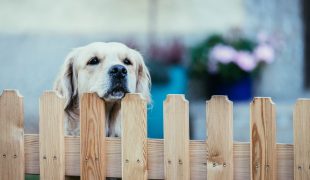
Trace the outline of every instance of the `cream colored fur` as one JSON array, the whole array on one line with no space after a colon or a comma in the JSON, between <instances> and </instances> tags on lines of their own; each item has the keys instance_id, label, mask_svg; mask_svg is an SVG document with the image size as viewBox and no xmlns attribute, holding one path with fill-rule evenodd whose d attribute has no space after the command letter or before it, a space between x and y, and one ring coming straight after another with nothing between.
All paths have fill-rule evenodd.
<instances>
[{"instance_id":1,"label":"cream colored fur","mask_svg":"<svg viewBox=\"0 0 310 180\"><path fill-rule=\"evenodd\" d=\"M66 101L65 110L66 113L65 128L67 135L80 135L79 104L79 99L84 92L95 92L106 101L106 128L107 136L121 136L120 99L111 97L106 97L104 96L110 87L111 80L108 74L109 69L114 65L122 65L126 67L128 73L127 78L127 85L129 92L140 93L149 103L151 99L150 94L150 77L149 72L140 53L130 48L123 44L114 42L107 43L101 42L96 42L85 46L76 48L69 53L55 81L54 88L60 95L64 97ZM91 58L96 57L100 60L100 64L93 66L87 65ZM132 65L127 65L123 62L125 58L129 59L132 63Z\"/></svg>"}]
</instances>

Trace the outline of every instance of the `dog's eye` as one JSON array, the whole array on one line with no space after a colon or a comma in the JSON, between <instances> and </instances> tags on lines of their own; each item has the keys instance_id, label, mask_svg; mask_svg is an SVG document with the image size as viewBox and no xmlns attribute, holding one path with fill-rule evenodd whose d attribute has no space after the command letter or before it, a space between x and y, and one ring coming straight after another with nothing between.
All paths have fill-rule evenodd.
<instances>
[{"instance_id":1,"label":"dog's eye","mask_svg":"<svg viewBox=\"0 0 310 180\"><path fill-rule=\"evenodd\" d=\"M128 65L132 65L132 62L127 58L126 57L123 61L124 64Z\"/></svg>"},{"instance_id":2,"label":"dog's eye","mask_svg":"<svg viewBox=\"0 0 310 180\"><path fill-rule=\"evenodd\" d=\"M95 65L99 64L100 60L96 57L94 57L90 59L87 63L87 65Z\"/></svg>"}]
</instances>

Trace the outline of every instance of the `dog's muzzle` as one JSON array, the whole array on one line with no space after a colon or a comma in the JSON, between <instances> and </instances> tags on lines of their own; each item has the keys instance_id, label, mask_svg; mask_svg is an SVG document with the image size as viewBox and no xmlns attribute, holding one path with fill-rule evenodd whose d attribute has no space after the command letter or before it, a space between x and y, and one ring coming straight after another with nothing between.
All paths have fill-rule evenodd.
<instances>
[{"instance_id":1,"label":"dog's muzzle","mask_svg":"<svg viewBox=\"0 0 310 180\"><path fill-rule=\"evenodd\" d=\"M110 81L111 81L109 90L108 91L105 96L106 97L114 99L121 99L125 94L129 92L128 90L127 83L127 68L122 65L115 65L111 67L108 73L110 77Z\"/></svg>"}]
</instances>

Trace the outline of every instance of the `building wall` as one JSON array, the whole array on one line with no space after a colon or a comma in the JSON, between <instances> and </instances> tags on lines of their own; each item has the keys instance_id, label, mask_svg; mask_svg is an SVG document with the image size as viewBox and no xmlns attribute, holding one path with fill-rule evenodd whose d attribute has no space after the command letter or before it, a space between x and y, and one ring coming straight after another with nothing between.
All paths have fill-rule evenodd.
<instances>
[{"instance_id":1,"label":"building wall","mask_svg":"<svg viewBox=\"0 0 310 180\"><path fill-rule=\"evenodd\" d=\"M119 0L93 0L89 1L85 0L78 1L72 0L61 1L61 0L48 1L32 0L23 1L11 0L0 0L0 32L5 33L36 33L40 34L49 33L59 33L90 34L88 33L109 34L145 34L149 32L150 28L155 28L158 33L170 34L174 33L179 34L189 34L214 31L222 31L233 26L238 26L244 22L244 9L243 0L193 0L189 1L185 0L131 0L127 1ZM155 18L151 15L158 15Z\"/></svg>"},{"instance_id":2,"label":"building wall","mask_svg":"<svg viewBox=\"0 0 310 180\"><path fill-rule=\"evenodd\" d=\"M270 34L272 38L276 39L277 43L276 60L273 64L267 66L263 71L260 81L258 81L256 94L262 96L269 96L275 98L276 100L287 99L294 99L305 96L305 91L303 85L303 80L304 54L302 12L301 5L299 0L294 1L278 0L246 0L246 14L248 15L245 23L247 31L251 34L255 34L262 30L263 30Z\"/></svg>"}]
</instances>

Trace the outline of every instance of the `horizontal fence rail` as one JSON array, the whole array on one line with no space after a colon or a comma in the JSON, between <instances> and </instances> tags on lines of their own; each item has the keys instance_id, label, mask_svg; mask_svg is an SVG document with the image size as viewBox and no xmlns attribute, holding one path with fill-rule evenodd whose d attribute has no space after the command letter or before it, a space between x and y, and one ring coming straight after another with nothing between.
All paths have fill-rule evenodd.
<instances>
[{"instance_id":1,"label":"horizontal fence rail","mask_svg":"<svg viewBox=\"0 0 310 180\"><path fill-rule=\"evenodd\" d=\"M122 130L122 138L105 137L105 102L95 94L87 93L82 96L80 102L81 136L64 136L64 100L51 91L44 93L40 99L40 134L23 134L23 99L15 90L5 90L0 97L0 179L24 179L24 174L40 174L41 179L65 179L65 176L81 176L81 179L103 179L107 177L121 177L125 179L209 179L213 180L222 179L252 180L261 179L297 180L310 179L310 99L299 99L295 106L293 118L294 130L294 144L276 144L276 106L270 98L254 98L250 105L250 143L233 142L233 103L225 96L213 96L206 104L206 123L208 131L205 141L189 140L189 103L183 95L168 95L164 103L164 139L153 139L147 138L147 102L138 94L127 94L121 103Z\"/></svg>"},{"instance_id":2,"label":"horizontal fence rail","mask_svg":"<svg viewBox=\"0 0 310 180\"><path fill-rule=\"evenodd\" d=\"M164 170L164 141L161 139L148 139L147 145L148 173L148 179L165 179ZM191 179L206 179L207 175L207 155L206 142L198 140L191 140L189 144L190 172ZM233 146L233 160L234 164L233 175L234 179L243 180L250 179L250 143L237 143L235 142ZM106 173L107 177L121 177L122 173L121 158L121 138L106 138L106 160L107 164ZM80 142L80 137L65 137L65 169L66 175L75 176L80 176L80 148L79 150ZM277 162L278 160L277 169L278 179L285 180L289 180L293 179L293 169L294 163L293 144L277 144ZM39 162L39 136L36 134L25 134L25 169L27 174L39 174L40 163Z\"/></svg>"}]
</instances>

